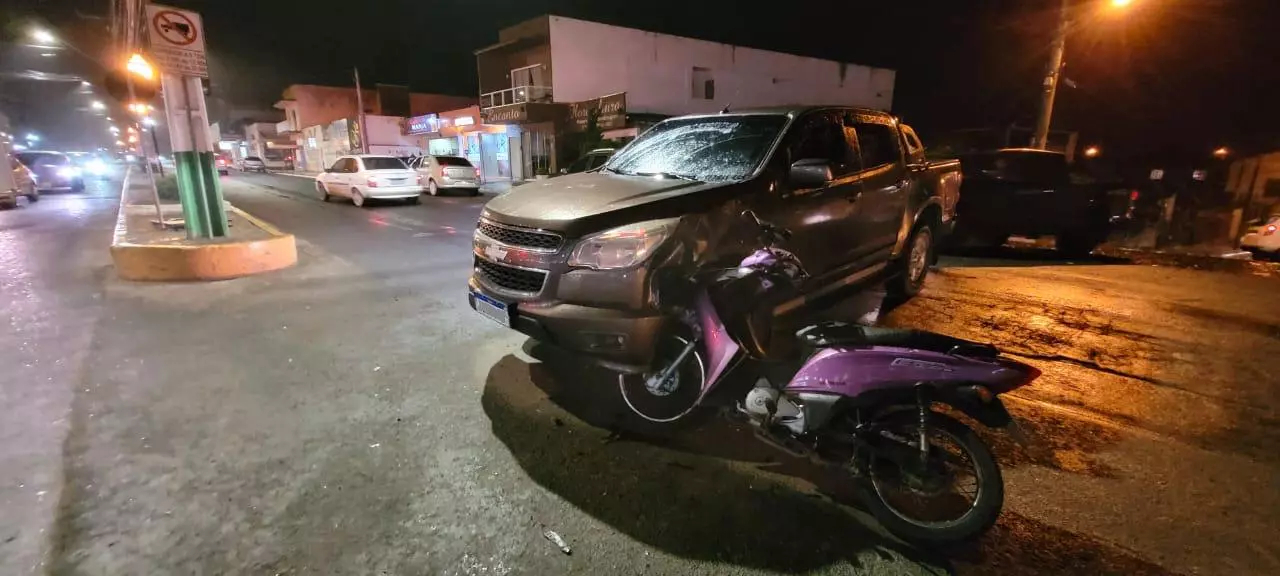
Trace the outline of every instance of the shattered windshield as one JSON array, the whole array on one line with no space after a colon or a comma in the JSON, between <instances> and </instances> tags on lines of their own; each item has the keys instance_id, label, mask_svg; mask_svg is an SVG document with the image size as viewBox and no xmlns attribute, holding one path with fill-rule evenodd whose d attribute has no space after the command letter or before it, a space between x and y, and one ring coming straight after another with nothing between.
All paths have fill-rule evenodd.
<instances>
[{"instance_id":1,"label":"shattered windshield","mask_svg":"<svg viewBox=\"0 0 1280 576\"><path fill-rule=\"evenodd\" d=\"M705 181L739 180L750 176L760 164L785 125L788 117L781 115L723 115L669 120L656 125L611 158L603 169L620 174L665 176Z\"/></svg>"}]
</instances>

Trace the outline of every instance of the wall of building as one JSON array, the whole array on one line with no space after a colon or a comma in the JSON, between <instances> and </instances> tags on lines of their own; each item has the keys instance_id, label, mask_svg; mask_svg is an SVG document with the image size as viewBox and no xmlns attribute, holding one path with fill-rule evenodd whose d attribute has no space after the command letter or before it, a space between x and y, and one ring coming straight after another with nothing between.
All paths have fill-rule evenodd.
<instances>
[{"instance_id":1,"label":"wall of building","mask_svg":"<svg viewBox=\"0 0 1280 576\"><path fill-rule=\"evenodd\" d=\"M355 88L346 87L335 87L312 85L292 85L284 91L284 100L293 102L294 117L296 121L295 129L318 125L325 125L336 120L357 114L357 100ZM379 113L376 92L370 89L363 89L365 112L373 114Z\"/></svg>"},{"instance_id":2,"label":"wall of building","mask_svg":"<svg viewBox=\"0 0 1280 576\"><path fill-rule=\"evenodd\" d=\"M442 111L468 107L476 104L478 99L474 96L459 96L419 93L410 93L410 106L412 115L416 116L434 113L438 113Z\"/></svg>"},{"instance_id":3,"label":"wall of building","mask_svg":"<svg viewBox=\"0 0 1280 576\"><path fill-rule=\"evenodd\" d=\"M885 110L892 107L895 71L673 36L554 16L549 19L554 97L557 102L580 101L618 92L627 92L627 111L675 115L680 114L718 111L728 105L743 107L788 104L834 104L862 106ZM714 96L708 100L693 97L694 67L705 68L714 82Z\"/></svg>"}]
</instances>

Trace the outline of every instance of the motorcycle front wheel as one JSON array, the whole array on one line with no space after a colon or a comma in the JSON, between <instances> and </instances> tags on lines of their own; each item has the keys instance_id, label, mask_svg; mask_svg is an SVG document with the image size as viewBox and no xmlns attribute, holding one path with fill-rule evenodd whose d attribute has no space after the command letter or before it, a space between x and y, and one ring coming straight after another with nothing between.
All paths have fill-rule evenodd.
<instances>
[{"instance_id":1,"label":"motorcycle front wheel","mask_svg":"<svg viewBox=\"0 0 1280 576\"><path fill-rule=\"evenodd\" d=\"M619 386L621 395L628 408L643 420L657 424L670 424L688 417L698 406L705 380L705 365L700 351L695 349L685 356L666 379L661 378L663 371L674 364L691 340L683 335L668 334L660 340L655 353L655 368L651 373L619 375Z\"/></svg>"},{"instance_id":2,"label":"motorcycle front wheel","mask_svg":"<svg viewBox=\"0 0 1280 576\"><path fill-rule=\"evenodd\" d=\"M930 455L926 464L907 468L886 458L869 455L864 461L863 477L865 482L866 503L873 514L889 532L907 541L926 544L947 544L968 541L984 533L994 524L1002 509L1004 494L1002 475L992 452L973 430L957 420L935 412L930 417ZM919 447L917 420L913 411L903 411L888 416L880 428L896 437L908 439L913 447Z\"/></svg>"}]
</instances>

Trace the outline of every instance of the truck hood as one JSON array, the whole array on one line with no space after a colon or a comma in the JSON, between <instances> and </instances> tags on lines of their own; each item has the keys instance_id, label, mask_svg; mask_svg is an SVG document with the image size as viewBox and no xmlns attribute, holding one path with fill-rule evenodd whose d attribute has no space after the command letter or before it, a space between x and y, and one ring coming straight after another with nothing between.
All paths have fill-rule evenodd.
<instances>
[{"instance_id":1,"label":"truck hood","mask_svg":"<svg viewBox=\"0 0 1280 576\"><path fill-rule=\"evenodd\" d=\"M711 183L595 172L571 175L528 183L514 188L508 193L494 199L485 206L482 216L506 224L557 231L572 237L634 222L678 216L687 213L699 211L716 202L720 194L703 193L726 188L733 184L720 182Z\"/></svg>"}]
</instances>

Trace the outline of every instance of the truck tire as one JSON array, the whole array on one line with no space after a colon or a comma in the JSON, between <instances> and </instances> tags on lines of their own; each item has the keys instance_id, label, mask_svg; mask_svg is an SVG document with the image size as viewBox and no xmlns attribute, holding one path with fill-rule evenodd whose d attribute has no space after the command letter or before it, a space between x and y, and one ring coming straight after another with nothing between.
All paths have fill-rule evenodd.
<instances>
[{"instance_id":1,"label":"truck tire","mask_svg":"<svg viewBox=\"0 0 1280 576\"><path fill-rule=\"evenodd\" d=\"M903 252L892 265L892 275L887 286L890 297L905 299L917 295L923 287L933 260L933 254L936 249L934 242L933 226L926 222L916 226L906 244Z\"/></svg>"}]
</instances>

